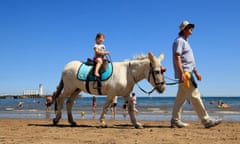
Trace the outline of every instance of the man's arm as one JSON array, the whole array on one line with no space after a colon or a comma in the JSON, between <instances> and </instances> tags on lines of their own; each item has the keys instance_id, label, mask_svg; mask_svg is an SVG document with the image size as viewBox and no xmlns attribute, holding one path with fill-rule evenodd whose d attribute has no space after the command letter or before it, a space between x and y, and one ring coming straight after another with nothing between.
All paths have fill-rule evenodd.
<instances>
[{"instance_id":1,"label":"man's arm","mask_svg":"<svg viewBox=\"0 0 240 144\"><path fill-rule=\"evenodd\" d=\"M179 79L180 77L180 81L185 81L186 79L182 65L180 54L176 53L174 57L176 66L179 71L180 76Z\"/></svg>"}]
</instances>

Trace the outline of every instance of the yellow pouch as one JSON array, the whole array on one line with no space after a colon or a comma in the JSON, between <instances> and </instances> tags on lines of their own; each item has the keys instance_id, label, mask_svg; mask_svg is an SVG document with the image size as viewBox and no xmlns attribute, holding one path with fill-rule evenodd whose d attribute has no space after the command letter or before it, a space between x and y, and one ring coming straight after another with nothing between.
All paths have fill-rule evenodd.
<instances>
[{"instance_id":1,"label":"yellow pouch","mask_svg":"<svg viewBox=\"0 0 240 144\"><path fill-rule=\"evenodd\" d=\"M190 72L186 72L188 71L184 72L185 76L187 80L185 81L184 82L184 86L188 88L190 88L190 84L191 76Z\"/></svg>"}]
</instances>

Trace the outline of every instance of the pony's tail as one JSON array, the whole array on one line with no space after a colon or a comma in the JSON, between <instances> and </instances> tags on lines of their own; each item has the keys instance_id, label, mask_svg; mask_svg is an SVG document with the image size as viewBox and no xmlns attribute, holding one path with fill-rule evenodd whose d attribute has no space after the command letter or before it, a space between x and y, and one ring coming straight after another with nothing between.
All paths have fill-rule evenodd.
<instances>
[{"instance_id":1,"label":"pony's tail","mask_svg":"<svg viewBox=\"0 0 240 144\"><path fill-rule=\"evenodd\" d=\"M64 85L63 81L61 78L59 85L58 84L57 89L54 93L53 91L52 99L53 97L53 102L51 102L55 104L54 108L55 106L55 112L57 109L57 99L62 92Z\"/></svg>"}]
</instances>

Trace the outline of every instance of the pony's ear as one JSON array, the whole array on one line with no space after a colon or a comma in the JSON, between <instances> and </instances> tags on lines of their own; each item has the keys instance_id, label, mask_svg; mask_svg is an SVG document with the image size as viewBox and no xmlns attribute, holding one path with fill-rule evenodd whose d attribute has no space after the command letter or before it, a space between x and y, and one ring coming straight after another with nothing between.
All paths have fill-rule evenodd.
<instances>
[{"instance_id":1,"label":"pony's ear","mask_svg":"<svg viewBox=\"0 0 240 144\"><path fill-rule=\"evenodd\" d=\"M162 54L164 53L160 54L159 58L161 62L164 58L164 54Z\"/></svg>"},{"instance_id":2,"label":"pony's ear","mask_svg":"<svg viewBox=\"0 0 240 144\"><path fill-rule=\"evenodd\" d=\"M154 60L154 56L151 51L150 53L149 51L148 56L151 62L155 61Z\"/></svg>"}]
</instances>

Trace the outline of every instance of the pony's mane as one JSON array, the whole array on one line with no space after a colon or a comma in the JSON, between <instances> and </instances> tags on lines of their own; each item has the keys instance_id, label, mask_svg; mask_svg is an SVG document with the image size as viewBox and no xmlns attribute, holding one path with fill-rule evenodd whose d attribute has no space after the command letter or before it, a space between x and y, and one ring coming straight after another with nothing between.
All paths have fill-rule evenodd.
<instances>
[{"instance_id":1,"label":"pony's mane","mask_svg":"<svg viewBox=\"0 0 240 144\"><path fill-rule=\"evenodd\" d=\"M137 54L139 55L135 55L132 60L141 60L148 59L148 55L142 54ZM126 59L123 61L131 61L131 59Z\"/></svg>"},{"instance_id":2,"label":"pony's mane","mask_svg":"<svg viewBox=\"0 0 240 144\"><path fill-rule=\"evenodd\" d=\"M149 56L144 54L140 54L135 56L134 55L133 60L141 60L149 58L147 57Z\"/></svg>"}]
</instances>

